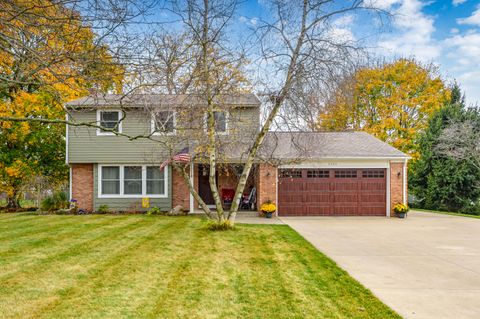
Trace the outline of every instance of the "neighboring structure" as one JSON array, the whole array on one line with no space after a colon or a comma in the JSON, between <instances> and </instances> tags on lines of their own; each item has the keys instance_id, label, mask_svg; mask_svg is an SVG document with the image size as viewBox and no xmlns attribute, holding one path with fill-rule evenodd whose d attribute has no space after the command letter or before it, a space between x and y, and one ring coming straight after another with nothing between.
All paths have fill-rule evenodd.
<instances>
[{"instance_id":1,"label":"neighboring structure","mask_svg":"<svg viewBox=\"0 0 480 319\"><path fill-rule=\"evenodd\" d=\"M169 210L178 205L190 210L198 209L198 205L190 194L181 176L168 167L164 171L159 171L159 165L177 151L188 145L194 158L189 168L190 177L200 195L208 205L214 204L208 182L208 169L199 153L201 135L205 135L203 110L197 99L190 96L152 95L135 95L126 100L114 94L100 97L87 97L67 103L66 107L71 119L77 122L94 123L110 128L117 127L119 131L130 136L150 135L149 139L143 138L132 140L93 128L84 126L69 126L67 130L67 162L70 166L70 183L71 197L77 200L80 207L86 210L96 210L102 205L108 205L111 210L146 210L142 205L142 199L148 198L149 206ZM360 215L390 216L394 204L407 201L407 155L366 133L356 132L322 133L291 133L269 132L246 186L247 192L255 186L259 205L268 200L276 202L280 216L327 215L337 216ZM229 107L215 112L216 123L223 149L217 173L219 191L234 189L246 152L260 126L260 101L253 95L247 94L235 97L224 97L221 102ZM192 114L196 114L199 118L192 118Z\"/></svg>"}]
</instances>

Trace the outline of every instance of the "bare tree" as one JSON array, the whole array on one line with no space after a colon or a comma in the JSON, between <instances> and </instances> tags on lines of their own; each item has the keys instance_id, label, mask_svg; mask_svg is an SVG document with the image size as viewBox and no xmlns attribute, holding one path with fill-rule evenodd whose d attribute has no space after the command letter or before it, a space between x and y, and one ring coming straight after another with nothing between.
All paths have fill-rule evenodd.
<instances>
[{"instance_id":1,"label":"bare tree","mask_svg":"<svg viewBox=\"0 0 480 319\"><path fill-rule=\"evenodd\" d=\"M239 0L173 0L164 3L161 7L180 19L174 25L180 29L179 36L163 30L140 37L131 34L122 38L114 31L121 30L126 17L132 17L133 22L139 16L126 14L134 2L125 0L125 7L118 9L119 17L96 23L100 42L112 44L111 55L123 64L126 70L124 92L117 98L125 118L129 97L142 100L144 112L153 112L160 107L146 98L151 92L185 94L189 97L177 106L184 117L191 118L192 127L185 128L183 136L174 141L158 138L149 133L132 136L113 129L103 129L132 140L150 139L173 154L180 143L195 140L196 153L209 165L209 182L215 203L216 213L211 211L196 191L188 176L187 167L173 163L174 167L184 178L190 191L208 217L220 223L234 223L244 189L254 163L260 157L258 152L274 122L288 130L295 130L286 114L304 113L307 119L317 115L307 105L323 98L311 93L327 84L341 66L356 58L361 49L361 44L351 39L338 36L333 21L341 16L363 10L381 13L362 0L335 1L331 0L319 1L299 0L291 1L271 0L264 3L268 18L259 21L254 28L254 41L246 51L232 39L231 26L238 13ZM256 87L263 101L263 120L259 130L253 130L243 155L244 165L238 180L232 205L228 212L224 212L215 177L219 159L237 140L225 141L217 131L215 113L219 110L230 110L231 104L227 100L251 89L251 84ZM97 123L88 123L57 119L0 117L4 121L39 121L45 123L64 123L75 126L98 127ZM248 62L257 71L249 73L245 67ZM88 23L96 21L94 15L86 15ZM198 114L206 114L206 133L203 127L203 117ZM304 129L303 123L296 123L299 129Z\"/></svg>"},{"instance_id":2,"label":"bare tree","mask_svg":"<svg viewBox=\"0 0 480 319\"><path fill-rule=\"evenodd\" d=\"M480 170L480 125L479 121L469 120L461 122L456 122L452 123L443 130L437 142L436 149L439 153L460 161L467 161Z\"/></svg>"}]
</instances>

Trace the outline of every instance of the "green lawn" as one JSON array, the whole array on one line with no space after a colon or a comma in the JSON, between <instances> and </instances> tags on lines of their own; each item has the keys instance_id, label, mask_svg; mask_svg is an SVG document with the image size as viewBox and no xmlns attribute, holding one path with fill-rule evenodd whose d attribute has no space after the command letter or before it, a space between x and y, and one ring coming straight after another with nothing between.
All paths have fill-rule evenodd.
<instances>
[{"instance_id":1,"label":"green lawn","mask_svg":"<svg viewBox=\"0 0 480 319\"><path fill-rule=\"evenodd\" d=\"M0 214L0 318L250 318L400 318L396 314L327 258L316 250L288 226L278 225L239 225L235 231L223 232L209 232L204 227L205 221L197 217L112 216L106 215L76 216Z\"/></svg>"}]
</instances>

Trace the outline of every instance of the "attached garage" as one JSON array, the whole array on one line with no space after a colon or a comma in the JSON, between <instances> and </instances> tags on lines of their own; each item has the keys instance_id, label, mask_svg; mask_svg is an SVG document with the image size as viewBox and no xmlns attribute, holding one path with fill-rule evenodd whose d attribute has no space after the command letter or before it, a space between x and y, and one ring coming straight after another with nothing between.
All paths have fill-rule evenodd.
<instances>
[{"instance_id":1,"label":"attached garage","mask_svg":"<svg viewBox=\"0 0 480 319\"><path fill-rule=\"evenodd\" d=\"M398 203L407 203L407 163L409 156L378 139L364 132L303 132L289 133L273 132L268 135L262 150L263 157L271 159L270 164L260 165L259 177L258 202L272 201L277 203L277 215L282 216L393 216L392 207ZM270 169L265 168L270 165Z\"/></svg>"},{"instance_id":2,"label":"attached garage","mask_svg":"<svg viewBox=\"0 0 480 319\"><path fill-rule=\"evenodd\" d=\"M279 169L278 176L278 215L283 216L386 216L387 195L386 168L374 169L370 168L360 169L323 169L307 168L305 169Z\"/></svg>"}]
</instances>

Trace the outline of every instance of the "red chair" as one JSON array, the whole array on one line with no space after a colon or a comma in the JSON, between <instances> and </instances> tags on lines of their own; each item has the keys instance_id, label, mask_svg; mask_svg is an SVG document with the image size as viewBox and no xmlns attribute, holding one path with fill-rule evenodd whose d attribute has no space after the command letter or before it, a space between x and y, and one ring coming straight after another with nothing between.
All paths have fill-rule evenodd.
<instances>
[{"instance_id":1,"label":"red chair","mask_svg":"<svg viewBox=\"0 0 480 319\"><path fill-rule=\"evenodd\" d=\"M235 193L235 191L234 189L224 188L225 189L221 189L221 197L223 204L227 206L232 204Z\"/></svg>"}]
</instances>

